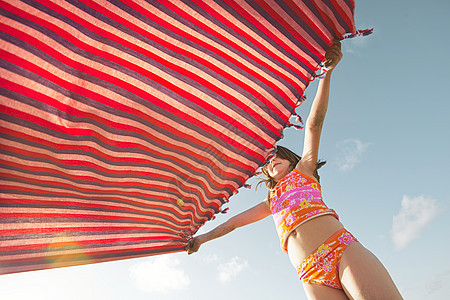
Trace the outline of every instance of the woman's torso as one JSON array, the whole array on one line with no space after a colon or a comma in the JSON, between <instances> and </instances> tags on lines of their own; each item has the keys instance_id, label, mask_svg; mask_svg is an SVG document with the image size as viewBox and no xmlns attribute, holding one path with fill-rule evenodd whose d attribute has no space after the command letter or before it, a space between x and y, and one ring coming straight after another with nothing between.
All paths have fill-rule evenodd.
<instances>
[{"instance_id":1,"label":"woman's torso","mask_svg":"<svg viewBox=\"0 0 450 300\"><path fill-rule=\"evenodd\" d=\"M331 215L324 215L309 220L301 225L291 232L287 239L287 244L288 254L292 264L297 268L304 260L307 257L319 247L331 236L336 232L344 227L340 221Z\"/></svg>"},{"instance_id":2,"label":"woman's torso","mask_svg":"<svg viewBox=\"0 0 450 300\"><path fill-rule=\"evenodd\" d=\"M297 265L328 238L334 233L343 227L338 220L338 216L333 210L328 208L324 203L322 199L320 184L313 177L306 175L298 170L294 170L283 178L277 185L271 195L271 210L277 229L281 244L282 249L289 254L293 264Z\"/></svg>"}]
</instances>

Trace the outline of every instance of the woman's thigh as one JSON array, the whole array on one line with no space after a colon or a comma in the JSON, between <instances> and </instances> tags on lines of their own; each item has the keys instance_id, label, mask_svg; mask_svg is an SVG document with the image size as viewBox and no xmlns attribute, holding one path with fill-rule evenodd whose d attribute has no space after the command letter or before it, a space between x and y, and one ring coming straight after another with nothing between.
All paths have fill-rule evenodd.
<instances>
[{"instance_id":1,"label":"woman's thigh","mask_svg":"<svg viewBox=\"0 0 450 300\"><path fill-rule=\"evenodd\" d=\"M309 300L325 300L323 299L329 300L333 299L334 300L347 300L349 299L346 295L344 291L339 289L334 288L323 285L317 284L303 283L303 286Z\"/></svg>"},{"instance_id":2,"label":"woman's thigh","mask_svg":"<svg viewBox=\"0 0 450 300\"><path fill-rule=\"evenodd\" d=\"M402 299L402 298L387 270L375 255L358 242L354 242L349 244L343 253L339 268L339 275L343 288L350 299Z\"/></svg>"}]
</instances>

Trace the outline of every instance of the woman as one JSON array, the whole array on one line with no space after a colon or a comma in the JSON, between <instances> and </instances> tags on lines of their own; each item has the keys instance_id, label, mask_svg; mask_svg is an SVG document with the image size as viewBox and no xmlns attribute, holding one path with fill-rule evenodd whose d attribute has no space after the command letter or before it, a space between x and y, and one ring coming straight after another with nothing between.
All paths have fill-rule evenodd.
<instances>
[{"instance_id":1,"label":"woman","mask_svg":"<svg viewBox=\"0 0 450 300\"><path fill-rule=\"evenodd\" d=\"M278 146L276 154L262 170L267 179L265 183L269 190L269 198L250 209L231 218L211 231L191 239L186 248L189 255L197 251L201 244L224 235L239 227L258 221L272 214L275 222L283 251L287 253L293 265L297 270L309 299L403 299L387 271L379 260L347 231L339 220L336 212L325 205L322 199L317 169L324 163L318 163L318 148L323 124L328 105L331 76L333 71L342 57L339 41L335 41L327 51L325 57L325 65L328 69L325 78L321 80L306 123L302 158L285 148Z\"/></svg>"}]
</instances>

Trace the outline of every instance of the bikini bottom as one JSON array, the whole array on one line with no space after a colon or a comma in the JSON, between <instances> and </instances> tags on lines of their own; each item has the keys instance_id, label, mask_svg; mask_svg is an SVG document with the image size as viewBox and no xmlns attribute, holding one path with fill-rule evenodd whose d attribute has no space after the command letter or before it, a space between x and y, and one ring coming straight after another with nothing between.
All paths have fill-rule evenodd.
<instances>
[{"instance_id":1,"label":"bikini bottom","mask_svg":"<svg viewBox=\"0 0 450 300\"><path fill-rule=\"evenodd\" d=\"M339 289L343 289L339 278L339 265L344 251L349 244L357 240L353 235L343 228L334 234L303 261L297 269L300 280L305 283L319 284Z\"/></svg>"}]
</instances>

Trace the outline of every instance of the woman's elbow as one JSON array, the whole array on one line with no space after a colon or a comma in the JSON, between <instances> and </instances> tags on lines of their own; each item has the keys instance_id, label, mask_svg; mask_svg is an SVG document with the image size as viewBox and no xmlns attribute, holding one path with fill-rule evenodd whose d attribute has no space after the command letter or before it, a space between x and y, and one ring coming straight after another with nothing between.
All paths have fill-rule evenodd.
<instances>
[{"instance_id":1,"label":"woman's elbow","mask_svg":"<svg viewBox=\"0 0 450 300\"><path fill-rule=\"evenodd\" d=\"M239 227L240 227L238 223L232 218L230 219L226 222L224 224L225 230L228 232L230 232L234 230Z\"/></svg>"}]
</instances>

